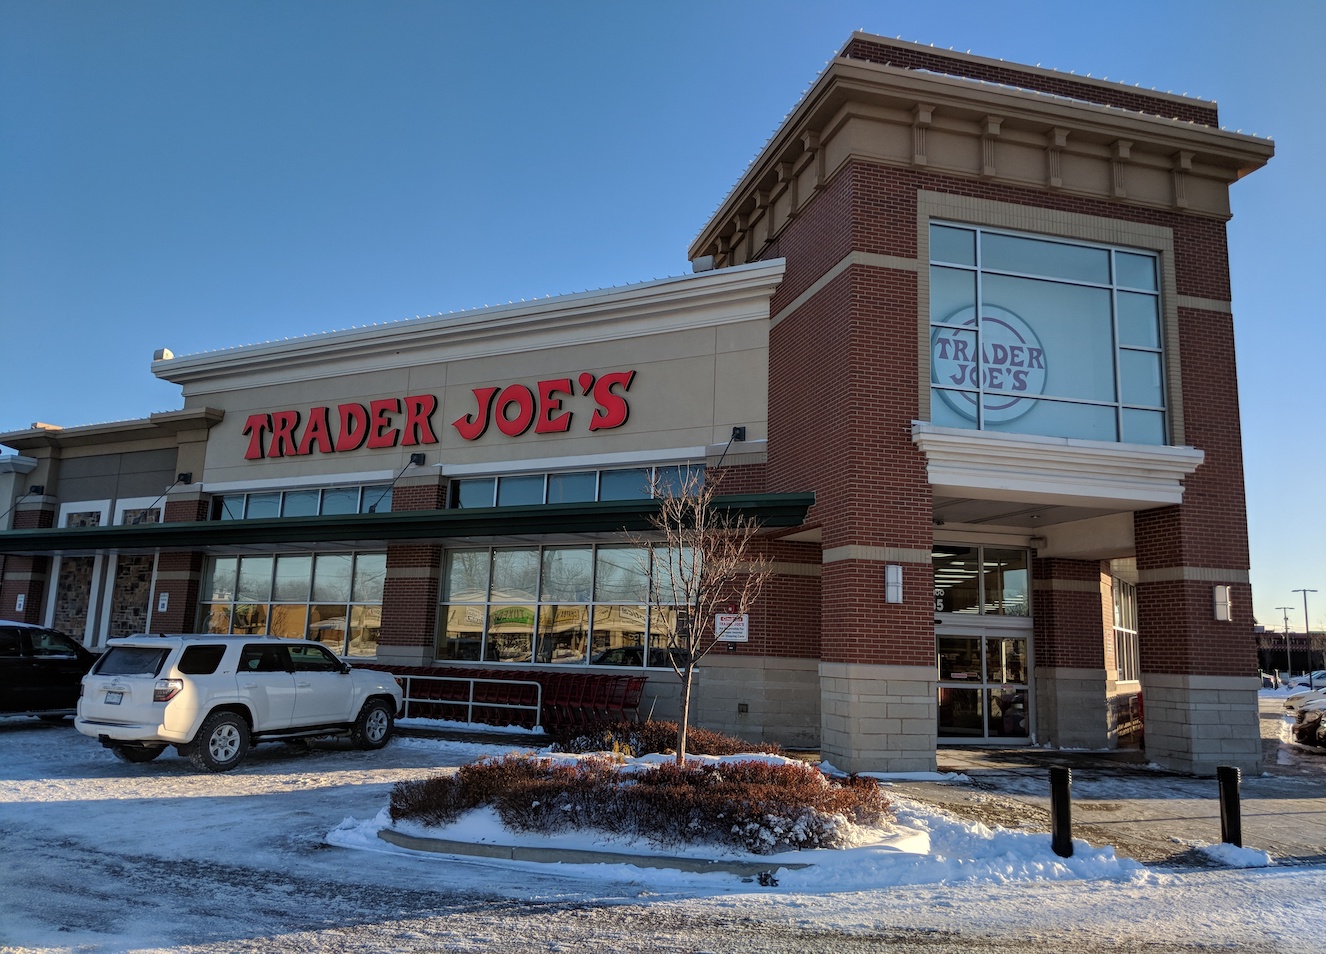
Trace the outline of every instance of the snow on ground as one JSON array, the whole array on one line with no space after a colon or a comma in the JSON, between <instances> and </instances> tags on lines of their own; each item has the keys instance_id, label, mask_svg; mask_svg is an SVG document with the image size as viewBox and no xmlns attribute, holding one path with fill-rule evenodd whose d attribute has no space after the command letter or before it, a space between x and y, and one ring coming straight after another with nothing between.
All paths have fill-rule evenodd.
<instances>
[{"instance_id":1,"label":"snow on ground","mask_svg":"<svg viewBox=\"0 0 1326 954\"><path fill-rule=\"evenodd\" d=\"M259 745L235 772L202 774L173 752L148 765L125 765L68 726L0 718L0 952L305 952L475 950L487 951L865 951L902 938L931 950L1005 950L1024 947L1072 951L1212 949L1322 951L1321 915L1326 866L1277 864L1263 853L1198 843L1223 867L1200 870L1153 869L1117 855L1110 846L1077 841L1070 860L1053 855L1048 834L985 827L896 796L896 823L851 849L754 857L778 879L767 886L740 875L611 864L538 864L397 849L379 838L392 785L489 756L531 750L534 744L466 743L402 736L381 752L359 752L331 742L306 752L279 745ZM489 816L472 816L451 831L419 833L500 842L657 854L651 845L614 843L581 831L549 839L510 835Z\"/></svg>"},{"instance_id":2,"label":"snow on ground","mask_svg":"<svg viewBox=\"0 0 1326 954\"><path fill-rule=\"evenodd\" d=\"M661 846L644 839L628 839L590 830L569 830L551 835L508 831L490 809L471 812L441 829L412 822L391 823L386 808L370 819L346 819L326 836L329 842L343 848L406 853L417 852L389 845L377 835L384 827L417 837L517 847L620 853L625 866L633 856L652 860L673 857L746 862L766 866L786 891L811 892L875 890L903 885L1030 880L1144 880L1149 874L1139 863L1116 857L1112 847L1096 848L1077 840L1072 857L1062 858L1052 852L1049 835L988 828L982 824L963 821L911 800L893 798L895 822L886 828L857 829L853 848L803 850L763 856L709 845ZM670 871L655 877L675 887L740 876ZM790 762L794 760L761 755L691 758L695 761L719 764L747 759ZM638 771L671 758L663 755L623 760L623 772ZM593 878L604 865L577 865L573 875ZM553 761L576 757L546 753Z\"/></svg>"}]
</instances>

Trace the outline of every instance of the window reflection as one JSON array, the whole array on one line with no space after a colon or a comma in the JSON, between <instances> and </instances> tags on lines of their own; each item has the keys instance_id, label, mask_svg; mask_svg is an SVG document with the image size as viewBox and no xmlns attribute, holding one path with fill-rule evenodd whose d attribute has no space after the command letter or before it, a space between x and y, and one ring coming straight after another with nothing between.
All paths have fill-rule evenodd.
<instances>
[{"instance_id":1,"label":"window reflection","mask_svg":"<svg viewBox=\"0 0 1326 954\"><path fill-rule=\"evenodd\" d=\"M653 559L655 588L671 566L693 572L693 559L689 551L673 552L625 546L555 546L543 548L504 548L449 551L444 558L442 602L439 608L436 657L445 660L622 666L668 666L678 615L671 607L651 608L648 603Z\"/></svg>"},{"instance_id":2,"label":"window reflection","mask_svg":"<svg viewBox=\"0 0 1326 954\"><path fill-rule=\"evenodd\" d=\"M219 556L208 560L200 609L201 629L213 633L234 633L314 639L340 655L376 656L386 563L385 553L340 553L336 554L282 554L274 556Z\"/></svg>"},{"instance_id":3,"label":"window reflection","mask_svg":"<svg viewBox=\"0 0 1326 954\"><path fill-rule=\"evenodd\" d=\"M953 546L936 543L932 552L934 583L935 612L983 614L1007 616L1029 616L1030 610L1029 550L1009 549Z\"/></svg>"}]
</instances>

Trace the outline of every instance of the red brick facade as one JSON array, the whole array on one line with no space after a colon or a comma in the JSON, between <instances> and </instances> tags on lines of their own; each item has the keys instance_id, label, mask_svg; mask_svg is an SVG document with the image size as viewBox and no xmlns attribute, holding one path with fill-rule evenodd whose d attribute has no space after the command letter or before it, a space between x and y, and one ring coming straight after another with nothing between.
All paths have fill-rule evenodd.
<instances>
[{"instance_id":1,"label":"red brick facade","mask_svg":"<svg viewBox=\"0 0 1326 954\"><path fill-rule=\"evenodd\" d=\"M1045 549L1029 568L1033 620L1000 618L991 629L1031 639L1045 707L1061 704L1052 732L1074 732L1071 706L1093 706L1086 720L1103 732L1114 657L1109 559L1136 557L1141 678L1170 693L1155 709L1184 739L1189 715L1207 705L1192 679L1236 680L1256 671L1228 256L1220 191L1270 154L1220 130L1214 104L857 34L792 115L692 247L717 266L775 263L725 274L763 273L757 315L782 269L768 308L767 438L754 447L729 441L719 468L712 433L697 439L724 494L815 493L805 526L760 544L778 568L750 618L750 641L725 647L734 686L765 678L763 666L794 682L806 712L820 704L821 726L851 769L877 768L902 749L896 767L913 767L921 749L933 768L936 659L934 544ZM918 241L938 200L952 209L987 209L995 221L1056 221L1060 236L1086 241L1088 230L1161 236L1163 357L1168 363L1170 442L1202 452L1154 447L1131 460L1191 459L1197 468L1182 483L1182 504L1149 505L1178 499L1179 484L1143 497L1114 497L1077 475L1050 490L992 488L971 479L946 492L913 426L932 423L925 376L930 265ZM383 658L430 662L437 626L444 542L388 545L379 646ZM1110 527L1106 555L1085 544L1054 557L1045 537L1007 508L989 516L993 525L936 531L944 504L967 489L977 500L1052 508L1066 495ZM165 595L169 608L154 614L153 629L191 629L197 622L203 553L161 552L154 601ZM5 558L0 598L8 608L23 591L26 618L40 618L50 561L44 556ZM411 470L393 489L393 512L445 509L448 484L437 471ZM460 473L539 470L474 444ZM616 443L610 430L585 454L586 468L641 452L641 441ZM165 506L167 523L206 519L207 499L178 496ZM1190 209L1183 184L1201 147L1205 163L1224 163L1192 190L1204 205ZM1232 586L1233 620L1214 620L1212 588ZM971 433L972 456L1026 436ZM885 572L888 565L902 568L902 602L885 600ZM948 136L946 165L927 156L925 136L933 123L937 142ZM51 526L54 511L20 511L15 526ZM673 435L662 431L640 461L661 460ZM1055 174L1069 141L1078 179ZM702 411L690 434L722 430ZM983 111L995 96L1012 118ZM937 75L981 81L936 83ZM850 114L857 99L869 121ZM1133 136L1144 140L1132 165ZM758 322L746 313L743 334Z\"/></svg>"}]
</instances>

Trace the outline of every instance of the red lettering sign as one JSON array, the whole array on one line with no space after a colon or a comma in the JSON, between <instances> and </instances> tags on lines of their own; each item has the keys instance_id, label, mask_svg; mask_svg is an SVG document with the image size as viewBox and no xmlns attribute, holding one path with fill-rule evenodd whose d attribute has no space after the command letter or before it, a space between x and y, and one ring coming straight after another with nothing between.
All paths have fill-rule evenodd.
<instances>
[{"instance_id":1,"label":"red lettering sign","mask_svg":"<svg viewBox=\"0 0 1326 954\"><path fill-rule=\"evenodd\" d=\"M376 449L439 443L430 420L439 403L434 395L416 395L404 397L372 400L368 407L358 403L345 403L337 406L338 431L333 437L330 408L324 405L308 409L305 425L300 427L305 417L299 410L289 409L249 415L241 433L250 438L244 459L278 458L353 451L365 446Z\"/></svg>"},{"instance_id":2,"label":"red lettering sign","mask_svg":"<svg viewBox=\"0 0 1326 954\"><path fill-rule=\"evenodd\" d=\"M517 437L526 433L532 425L535 433L564 433L570 430L575 412L565 408L566 399L576 397L576 389L570 377L540 381L536 384L537 398L534 390L524 384L512 384L503 388L489 387L472 389L475 410L451 422L464 441L473 441L482 437L492 422L506 436ZM630 408L625 396L634 379L635 370L612 372L598 377L586 371L577 377L581 396L591 396L596 404L587 427L591 431L616 428L627 422Z\"/></svg>"},{"instance_id":3,"label":"red lettering sign","mask_svg":"<svg viewBox=\"0 0 1326 954\"><path fill-rule=\"evenodd\" d=\"M245 459L279 458L350 452L364 448L377 450L440 443L431 421L440 404L435 394L373 399L366 405L356 402L337 404L334 417L329 406L314 406L306 411L287 409L249 415L241 432L249 438ZM626 397L636 374L635 370L610 372L599 377L586 371L576 376L539 381L533 388L521 383L472 389L473 410L451 422L464 441L475 441L484 436L493 423L504 436L519 437L533 429L538 434L569 433L576 411L566 405L580 398L592 398L593 406L587 428L589 432L617 428L626 423L630 411Z\"/></svg>"},{"instance_id":4,"label":"red lettering sign","mask_svg":"<svg viewBox=\"0 0 1326 954\"><path fill-rule=\"evenodd\" d=\"M602 376L594 385L593 390L594 399L599 406L595 411L589 425L591 431L618 427L625 423L629 414L629 407L623 396L612 391L613 387L620 386L622 392L628 391L636 371L616 372Z\"/></svg>"}]
</instances>

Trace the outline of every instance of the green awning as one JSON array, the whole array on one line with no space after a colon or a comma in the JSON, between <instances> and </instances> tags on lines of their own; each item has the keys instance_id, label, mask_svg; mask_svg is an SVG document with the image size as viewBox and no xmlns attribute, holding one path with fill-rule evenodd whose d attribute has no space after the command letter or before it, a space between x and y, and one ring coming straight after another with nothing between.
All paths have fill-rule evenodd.
<instances>
[{"instance_id":1,"label":"green awning","mask_svg":"<svg viewBox=\"0 0 1326 954\"><path fill-rule=\"evenodd\" d=\"M658 504L656 500L639 500L281 518L0 531L0 554L43 556L170 551L226 552L379 547L400 542L443 544L546 540L550 537L572 540L603 538L622 533L649 533ZM768 530L801 526L814 499L813 493L724 495L714 499L717 507L755 519Z\"/></svg>"}]
</instances>

